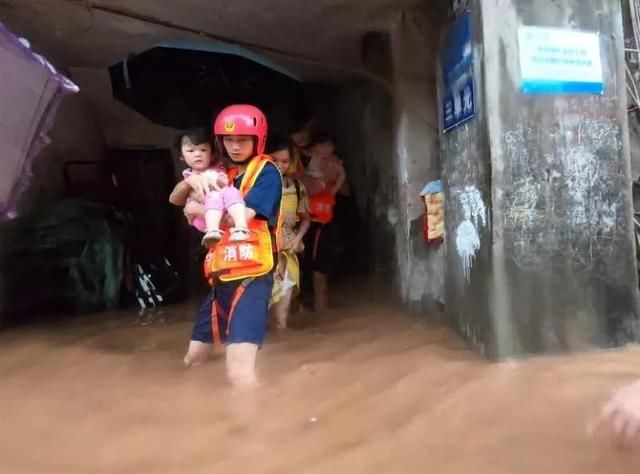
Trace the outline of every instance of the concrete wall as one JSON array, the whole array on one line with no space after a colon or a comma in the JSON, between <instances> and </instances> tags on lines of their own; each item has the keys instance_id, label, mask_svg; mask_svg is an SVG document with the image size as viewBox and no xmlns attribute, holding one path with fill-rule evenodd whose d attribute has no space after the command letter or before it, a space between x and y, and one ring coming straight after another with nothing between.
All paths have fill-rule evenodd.
<instances>
[{"instance_id":1,"label":"concrete wall","mask_svg":"<svg viewBox=\"0 0 640 474\"><path fill-rule=\"evenodd\" d=\"M397 178L393 150L393 98L389 90L382 85L364 81L355 81L314 89L310 98L313 105L313 113L322 127L326 127L336 139L337 151L344 163L353 197L357 208L358 224L351 229L357 233L357 246L349 250L350 267L357 262L357 269L367 271L371 278L369 282L373 288L384 285L385 291L379 292L388 298L390 281L396 287L398 276L395 240L398 210ZM365 35L362 44L363 62L370 71L390 81L391 75L391 44L389 35L381 32L372 32Z\"/></svg>"},{"instance_id":2,"label":"concrete wall","mask_svg":"<svg viewBox=\"0 0 640 474\"><path fill-rule=\"evenodd\" d=\"M438 144L438 113L436 89L436 74L437 28L421 10L406 10L398 19L391 31L395 112L394 162L396 168L398 201L397 214L390 216L396 223L396 243L400 293L411 308L426 314L444 300L444 246L432 247L425 245L422 234L422 221L425 206L418 195L427 182L440 178L441 172Z\"/></svg>"},{"instance_id":3,"label":"concrete wall","mask_svg":"<svg viewBox=\"0 0 640 474\"><path fill-rule=\"evenodd\" d=\"M51 142L34 161L33 171L34 175L31 185L23 194L20 201L20 212L26 212L36 203L61 196L65 192L63 180L63 166L65 162L76 160L99 160L105 157L105 147L120 148L170 148L178 131L156 125L141 115L113 99L109 77L107 70L84 68L72 68L69 75L80 88L80 92L76 95L65 98L59 109L53 126L48 135ZM182 165L176 161L176 170L181 169ZM90 175L83 178L91 179Z\"/></svg>"},{"instance_id":4,"label":"concrete wall","mask_svg":"<svg viewBox=\"0 0 640 474\"><path fill-rule=\"evenodd\" d=\"M438 304L444 302L444 246L430 247L425 244L422 234L423 203L419 194L428 181L440 178L435 81L435 53L437 28L429 22L421 10L409 10L398 16L391 33L368 33L363 40L363 61L370 71L386 79L390 87L368 82L358 82L342 85L313 111L321 123L329 127L336 138L339 153L344 161L362 222L359 252L365 256L373 285L383 284L385 289L383 293L388 299L390 286L413 309L423 317L431 316Z\"/></svg>"},{"instance_id":5,"label":"concrete wall","mask_svg":"<svg viewBox=\"0 0 640 474\"><path fill-rule=\"evenodd\" d=\"M447 254L446 259L446 286L447 316L451 325L482 350L486 341L491 339L492 330L490 301L488 297L491 275L491 224L489 220L491 195L491 172L490 155L486 124L486 105L482 94L476 93L476 118L441 136L441 153L443 164L443 178L446 205L445 218ZM472 15L472 25L474 48L474 70L477 92L485 87L482 75L483 42L480 10L475 8Z\"/></svg>"},{"instance_id":6,"label":"concrete wall","mask_svg":"<svg viewBox=\"0 0 640 474\"><path fill-rule=\"evenodd\" d=\"M450 251L449 279L458 285L449 287L448 299L461 302L448 308L453 320L472 343L489 356L501 358L542 352L571 351L622 344L637 339L638 285L632 236L630 166L623 60L622 20L619 2L603 0L568 1L536 0L483 0L472 2L479 82L480 114L473 124L451 138L443 149L448 185L447 201L454 199L460 186L473 194L471 214L482 243L466 272L467 284L453 265L455 259ZM600 32L606 87L605 95L525 96L519 90L517 29L520 24L568 28ZM448 246L454 245L456 232L466 216L447 205ZM485 206L487 221L475 220L474 211ZM458 172L459 165L470 169L464 176Z\"/></svg>"},{"instance_id":7,"label":"concrete wall","mask_svg":"<svg viewBox=\"0 0 640 474\"><path fill-rule=\"evenodd\" d=\"M361 225L358 226L358 259L369 272L372 278L371 284L396 282L398 273L395 257L395 241L397 206L396 183L392 149L392 101L387 91L376 85L364 83L356 83L340 88L331 107L334 118L334 133L339 152L344 161L348 177L357 206Z\"/></svg>"},{"instance_id":8,"label":"concrete wall","mask_svg":"<svg viewBox=\"0 0 640 474\"><path fill-rule=\"evenodd\" d=\"M106 143L110 148L170 148L178 132L174 129L157 125L113 98L109 74L107 69L81 68L71 68L71 75L74 81L81 89L80 94L92 109Z\"/></svg>"},{"instance_id":9,"label":"concrete wall","mask_svg":"<svg viewBox=\"0 0 640 474\"><path fill-rule=\"evenodd\" d=\"M640 179L640 113L637 109L629 113L630 152L631 158L632 176L634 180ZM634 49L638 47L635 43L629 4L629 0L621 0L623 15L623 20L625 43L626 47ZM630 63L630 68L637 82L640 81L640 56L629 53L627 58ZM634 104L629 94L628 97L628 104L631 108Z\"/></svg>"},{"instance_id":10,"label":"concrete wall","mask_svg":"<svg viewBox=\"0 0 640 474\"><path fill-rule=\"evenodd\" d=\"M629 126L630 144L631 166L632 178L636 180L640 179L640 112L634 111L629 114Z\"/></svg>"},{"instance_id":11,"label":"concrete wall","mask_svg":"<svg viewBox=\"0 0 640 474\"><path fill-rule=\"evenodd\" d=\"M28 212L35 204L60 196L65 192L63 178L63 166L65 162L76 160L101 160L104 156L104 141L97 124L95 116L82 95L78 94L65 98L58 109L53 126L48 134L51 143L34 159L33 168L33 178L29 187L20 197L19 206L19 213Z\"/></svg>"}]
</instances>

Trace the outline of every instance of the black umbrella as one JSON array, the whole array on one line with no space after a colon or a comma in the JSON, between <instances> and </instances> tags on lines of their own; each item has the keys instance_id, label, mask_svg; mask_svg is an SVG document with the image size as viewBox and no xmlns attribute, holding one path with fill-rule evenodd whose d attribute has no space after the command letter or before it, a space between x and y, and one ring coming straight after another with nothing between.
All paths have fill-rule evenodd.
<instances>
[{"instance_id":1,"label":"black umbrella","mask_svg":"<svg viewBox=\"0 0 640 474\"><path fill-rule=\"evenodd\" d=\"M302 100L302 83L292 74L270 61L242 48L224 43L188 44L174 44L162 45L133 56L109 68L114 97L158 124L181 129L210 123L212 116L224 107L233 103L249 103L259 106L267 111L276 106L293 106Z\"/></svg>"}]
</instances>

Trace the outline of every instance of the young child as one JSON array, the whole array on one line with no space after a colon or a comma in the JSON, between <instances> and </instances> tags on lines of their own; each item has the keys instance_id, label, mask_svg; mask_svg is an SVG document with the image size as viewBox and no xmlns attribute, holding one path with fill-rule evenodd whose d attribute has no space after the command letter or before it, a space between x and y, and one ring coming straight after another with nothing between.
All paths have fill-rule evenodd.
<instances>
[{"instance_id":1,"label":"young child","mask_svg":"<svg viewBox=\"0 0 640 474\"><path fill-rule=\"evenodd\" d=\"M290 176L292 164L292 145L287 137L275 137L269 140L268 154L272 157L283 176L283 186L281 212L282 216L279 241L281 242L274 277L274 284L271 301L271 317L276 329L286 329L292 300L300 289L300 268L297 254L303 253L304 249L303 238L309 229L311 222L309 211L309 202L306 189L303 184Z\"/></svg>"},{"instance_id":2,"label":"young child","mask_svg":"<svg viewBox=\"0 0 640 474\"><path fill-rule=\"evenodd\" d=\"M183 172L183 179L188 180L195 175L204 178L205 184L201 192L197 191L198 187L194 187L188 198L184 209L184 213L189 223L205 234L202 241L204 246L209 247L213 245L222 238L222 232L220 228L221 219L226 211L231 217L235 226L231 230L231 241L243 241L247 239L248 233L245 204L239 191L230 184L224 167L219 159L213 155L211 138L205 129L195 129L182 134L178 140L178 144L182 160L190 167Z\"/></svg>"},{"instance_id":3,"label":"young child","mask_svg":"<svg viewBox=\"0 0 640 474\"><path fill-rule=\"evenodd\" d=\"M304 180L310 195L313 196L325 192L329 192L335 196L342 188L346 180L346 176L342 161L335 154L335 146L330 136L325 133L320 133L314 139L310 149L311 158L305 170L305 175Z\"/></svg>"}]
</instances>

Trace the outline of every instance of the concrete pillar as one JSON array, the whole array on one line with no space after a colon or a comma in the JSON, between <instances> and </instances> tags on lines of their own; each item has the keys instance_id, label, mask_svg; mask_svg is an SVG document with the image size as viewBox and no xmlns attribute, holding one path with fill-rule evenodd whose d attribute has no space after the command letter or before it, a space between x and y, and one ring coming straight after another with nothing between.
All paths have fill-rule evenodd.
<instances>
[{"instance_id":1,"label":"concrete pillar","mask_svg":"<svg viewBox=\"0 0 640 474\"><path fill-rule=\"evenodd\" d=\"M391 31L394 101L395 106L394 121L394 163L396 168L398 203L397 210L389 214L388 219L395 227L398 275L401 295L411 309L423 315L432 315L444 299L444 246L432 247L425 244L422 232L424 204L419 195L427 182L440 178L441 173L438 149L438 138L435 63L437 47L437 28L434 20L418 9L409 9L402 12Z\"/></svg>"},{"instance_id":2,"label":"concrete pillar","mask_svg":"<svg viewBox=\"0 0 640 474\"><path fill-rule=\"evenodd\" d=\"M486 355L497 358L615 346L638 339L638 284L633 237L631 183L626 102L621 3L610 0L479 0L467 2L471 11L475 65L477 115L473 120L440 137L447 202L447 308L452 324ZM605 93L528 95L522 92L519 53L518 30L521 25L599 32Z\"/></svg>"}]
</instances>

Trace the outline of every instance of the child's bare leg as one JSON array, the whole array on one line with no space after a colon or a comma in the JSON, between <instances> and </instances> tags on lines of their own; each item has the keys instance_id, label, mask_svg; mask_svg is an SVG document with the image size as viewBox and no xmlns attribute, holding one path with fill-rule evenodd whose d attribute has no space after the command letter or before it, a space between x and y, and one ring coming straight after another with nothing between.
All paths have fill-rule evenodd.
<instances>
[{"instance_id":1,"label":"child's bare leg","mask_svg":"<svg viewBox=\"0 0 640 474\"><path fill-rule=\"evenodd\" d=\"M313 275L314 303L314 308L316 312L321 312L325 311L328 307L329 292L329 288L328 275L323 274L318 272L314 272Z\"/></svg>"},{"instance_id":2,"label":"child's bare leg","mask_svg":"<svg viewBox=\"0 0 640 474\"><path fill-rule=\"evenodd\" d=\"M223 213L221 210L215 209L207 209L204 214L205 218L207 232L216 231L220 231L220 224L222 219Z\"/></svg>"},{"instance_id":3,"label":"child's bare leg","mask_svg":"<svg viewBox=\"0 0 640 474\"><path fill-rule=\"evenodd\" d=\"M237 203L228 208L227 212L232 217L234 224L230 240L233 241L244 241L248 239L249 235L246 216L246 208L244 203Z\"/></svg>"},{"instance_id":4,"label":"child's bare leg","mask_svg":"<svg viewBox=\"0 0 640 474\"><path fill-rule=\"evenodd\" d=\"M299 294L294 298L292 297L290 305L289 313L292 314L290 313L296 314L300 312L301 303Z\"/></svg>"},{"instance_id":5,"label":"child's bare leg","mask_svg":"<svg viewBox=\"0 0 640 474\"><path fill-rule=\"evenodd\" d=\"M230 215L234 223L234 227L242 229L247 229L246 208L244 203L238 203L231 206L227 209L228 214Z\"/></svg>"},{"instance_id":6,"label":"child's bare leg","mask_svg":"<svg viewBox=\"0 0 640 474\"><path fill-rule=\"evenodd\" d=\"M188 350L183 360L186 367L190 367L199 365L203 363L207 360L210 353L210 345L199 341L191 340L188 347Z\"/></svg>"},{"instance_id":7,"label":"child's bare leg","mask_svg":"<svg viewBox=\"0 0 640 474\"><path fill-rule=\"evenodd\" d=\"M220 226L223 214L223 204L221 192L214 192L207 195L205 201L205 211L204 215L206 228L206 233L202 240L203 246L210 247L220 240L222 237Z\"/></svg>"},{"instance_id":8,"label":"child's bare leg","mask_svg":"<svg viewBox=\"0 0 640 474\"><path fill-rule=\"evenodd\" d=\"M244 201L240 192L235 188L231 186L227 186L221 190L221 196L224 204L224 208L231 217L234 223L234 227L232 231L231 240L234 241L243 241L248 239L248 225L246 217L246 209Z\"/></svg>"},{"instance_id":9,"label":"child's bare leg","mask_svg":"<svg viewBox=\"0 0 640 474\"><path fill-rule=\"evenodd\" d=\"M228 378L234 388L241 389L249 389L257 386L257 380L255 368L258 348L257 344L247 343L234 343L228 345L226 351L226 365Z\"/></svg>"},{"instance_id":10,"label":"child's bare leg","mask_svg":"<svg viewBox=\"0 0 640 474\"><path fill-rule=\"evenodd\" d=\"M282 330L286 329L288 324L288 318L292 299L293 289L290 289L283 294L278 302L272 306L271 311L272 316L275 329Z\"/></svg>"},{"instance_id":11,"label":"child's bare leg","mask_svg":"<svg viewBox=\"0 0 640 474\"><path fill-rule=\"evenodd\" d=\"M269 309L270 317L270 327L277 330L283 329L280 326L280 322L282 307L282 298L277 303L273 303Z\"/></svg>"}]
</instances>

